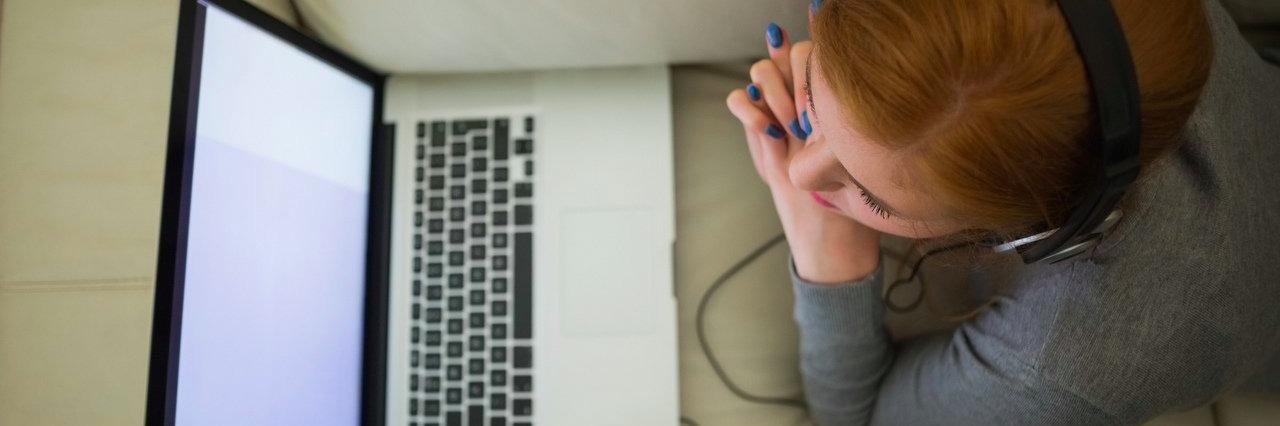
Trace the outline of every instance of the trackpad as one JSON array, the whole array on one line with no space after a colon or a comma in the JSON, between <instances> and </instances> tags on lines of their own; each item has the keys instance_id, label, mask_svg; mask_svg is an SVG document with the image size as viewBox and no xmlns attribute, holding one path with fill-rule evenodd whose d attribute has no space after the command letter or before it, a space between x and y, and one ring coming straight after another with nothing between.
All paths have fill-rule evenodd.
<instances>
[{"instance_id":1,"label":"trackpad","mask_svg":"<svg viewBox=\"0 0 1280 426\"><path fill-rule=\"evenodd\" d=\"M653 222L650 211L642 209L590 209L565 212L561 217L562 247L562 330L565 334L593 336L646 334L654 330L657 314L655 281L653 275L655 245L651 229Z\"/></svg>"}]
</instances>

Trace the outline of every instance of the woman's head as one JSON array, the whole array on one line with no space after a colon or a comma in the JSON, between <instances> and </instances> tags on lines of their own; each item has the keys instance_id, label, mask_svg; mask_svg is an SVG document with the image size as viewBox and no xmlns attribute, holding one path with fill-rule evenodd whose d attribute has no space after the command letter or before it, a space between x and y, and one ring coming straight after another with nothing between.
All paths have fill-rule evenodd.
<instances>
[{"instance_id":1,"label":"woman's head","mask_svg":"<svg viewBox=\"0 0 1280 426\"><path fill-rule=\"evenodd\" d=\"M1041 224L1057 225L1096 172L1096 160L1089 150L1095 120L1083 66L1061 13L1053 0L1000 1L907 0L827 0L813 20L814 47L807 70L797 70L797 78L807 78L814 138L791 163L792 181L802 189L816 191L851 217L887 233L922 238L975 230L1013 236ZM1141 0L1111 0L1130 44L1143 101L1142 158L1144 166L1177 144L1207 76L1212 50L1211 35L1200 0L1176 0L1155 5Z\"/></svg>"}]
</instances>

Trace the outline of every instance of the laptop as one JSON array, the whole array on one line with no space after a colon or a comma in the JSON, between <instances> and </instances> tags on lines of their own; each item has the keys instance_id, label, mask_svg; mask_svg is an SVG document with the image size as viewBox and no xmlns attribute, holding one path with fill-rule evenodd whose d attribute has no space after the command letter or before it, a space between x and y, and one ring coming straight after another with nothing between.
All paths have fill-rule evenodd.
<instances>
[{"instance_id":1,"label":"laptop","mask_svg":"<svg viewBox=\"0 0 1280 426\"><path fill-rule=\"evenodd\" d=\"M678 423L676 316L672 277L674 210L670 82L666 66L439 75L384 75L239 0L182 1L163 202L147 402L147 425L649 425Z\"/></svg>"}]
</instances>

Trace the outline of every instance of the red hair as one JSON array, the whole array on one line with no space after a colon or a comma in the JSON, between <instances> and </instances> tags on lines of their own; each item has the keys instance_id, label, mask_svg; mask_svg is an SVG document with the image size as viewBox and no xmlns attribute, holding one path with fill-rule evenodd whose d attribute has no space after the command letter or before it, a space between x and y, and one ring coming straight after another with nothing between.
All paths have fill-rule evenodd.
<instances>
[{"instance_id":1,"label":"red hair","mask_svg":"<svg viewBox=\"0 0 1280 426\"><path fill-rule=\"evenodd\" d=\"M846 114L845 119L878 144L890 149L903 164L903 183L936 199L951 216L970 228L1011 237L1042 224L1057 226L1096 172L1096 162L1087 147L1096 130L1089 89L1073 39L1056 4L1051 0L988 1L984 0L825 0L811 27L820 71ZM1212 55L1212 36L1200 0L1171 0L1157 4L1141 0L1112 0L1132 53L1139 82L1143 115L1141 153L1144 170L1181 141L1182 133L1207 78Z\"/></svg>"}]
</instances>

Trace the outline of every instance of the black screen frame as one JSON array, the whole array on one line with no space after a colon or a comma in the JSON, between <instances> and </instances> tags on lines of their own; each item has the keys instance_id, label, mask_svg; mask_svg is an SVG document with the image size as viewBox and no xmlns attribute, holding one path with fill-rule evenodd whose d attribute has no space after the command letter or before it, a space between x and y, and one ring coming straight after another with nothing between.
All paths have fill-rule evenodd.
<instances>
[{"instance_id":1,"label":"black screen frame","mask_svg":"<svg viewBox=\"0 0 1280 426\"><path fill-rule=\"evenodd\" d=\"M371 161L369 187L361 391L361 425L383 425L385 418L386 331L389 273L390 204L392 185L392 131L383 125L383 105L386 76L333 48L300 32L243 0L182 0L180 5L167 140L161 221L154 295L145 423L149 426L169 426L174 424L184 285L192 172L206 8L212 6L226 11L372 87L374 91L371 130Z\"/></svg>"}]
</instances>

